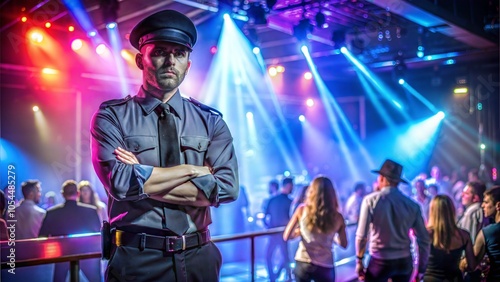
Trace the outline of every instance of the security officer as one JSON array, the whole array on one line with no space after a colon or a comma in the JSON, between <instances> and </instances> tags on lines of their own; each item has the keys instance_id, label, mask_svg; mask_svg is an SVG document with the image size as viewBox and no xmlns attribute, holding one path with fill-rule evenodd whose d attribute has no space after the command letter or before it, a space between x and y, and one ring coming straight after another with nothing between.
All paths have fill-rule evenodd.
<instances>
[{"instance_id":1,"label":"security officer","mask_svg":"<svg viewBox=\"0 0 500 282\"><path fill-rule=\"evenodd\" d=\"M164 10L151 15L139 22L131 31L130 42L139 52L136 56L137 67L143 72L143 85L136 96L104 102L94 116L91 124L92 144L92 159L95 170L110 196L109 204L110 232L105 232L103 238L110 237L110 259L106 273L106 281L218 281L221 264L221 255L217 247L211 242L208 227L211 222L210 207L234 201L238 196L239 190L237 162L230 132L220 113L213 109L194 100L181 97L178 89L191 65L190 54L197 39L197 31L192 21L181 13L171 10ZM107 253L108 243L105 239L103 253Z\"/></svg>"}]
</instances>

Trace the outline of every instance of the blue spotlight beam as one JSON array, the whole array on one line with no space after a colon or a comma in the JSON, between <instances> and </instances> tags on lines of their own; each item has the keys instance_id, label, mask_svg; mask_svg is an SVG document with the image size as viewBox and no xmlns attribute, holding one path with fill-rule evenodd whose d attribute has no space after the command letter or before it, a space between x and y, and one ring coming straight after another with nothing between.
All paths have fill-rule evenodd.
<instances>
[{"instance_id":1,"label":"blue spotlight beam","mask_svg":"<svg viewBox=\"0 0 500 282\"><path fill-rule=\"evenodd\" d=\"M407 178L411 179L425 169L434 152L434 150L439 134L442 122L442 120L437 114L417 122L410 122L397 126L396 133L385 131L378 132L378 134L370 136L369 140L367 140L367 144L375 159L381 159L390 158L400 161L405 167L405 174Z\"/></svg>"},{"instance_id":2,"label":"blue spotlight beam","mask_svg":"<svg viewBox=\"0 0 500 282\"><path fill-rule=\"evenodd\" d=\"M391 132L392 133L396 133L396 126L392 119L389 118L389 115L386 110L381 104L379 100L376 96L376 92L375 94L372 87L367 80L360 71L359 69L355 69L356 73L368 97L374 106L374 107L381 117L384 122L388 127Z\"/></svg>"},{"instance_id":3,"label":"blue spotlight beam","mask_svg":"<svg viewBox=\"0 0 500 282\"><path fill-rule=\"evenodd\" d=\"M263 88L267 85L252 83L256 81L261 81L263 75L252 51L252 47L246 38L230 18L226 16L218 43L218 51L214 57L207 75L206 84L202 87L206 90L202 99L211 105L215 105L225 114L228 125L232 129L233 135L240 142L235 142L237 153L248 152L244 146L250 136L252 146L255 150L252 157L244 156L246 161L240 163L240 177L242 183L251 183L261 177L255 167L263 167L263 173L270 173L268 166L263 166L264 163L269 162L269 156L263 156L261 151L256 151L267 142L274 142L284 161L287 169L294 171L302 171L303 163L295 143L286 144L278 134L285 128L289 130L285 125L278 129L273 122L257 93L268 93ZM250 98L254 107L256 122L261 120L266 125L258 130L257 135L248 125L245 116L247 111L245 101Z\"/></svg>"},{"instance_id":4,"label":"blue spotlight beam","mask_svg":"<svg viewBox=\"0 0 500 282\"><path fill-rule=\"evenodd\" d=\"M110 43L111 45L113 57L115 63L119 78L120 82L121 93L123 97L128 96L126 95L131 94L129 86L127 82L127 78L125 72L125 68L124 61L121 56L121 52L122 48L118 26L113 27L115 28L107 28L108 35L110 39Z\"/></svg>"},{"instance_id":5,"label":"blue spotlight beam","mask_svg":"<svg viewBox=\"0 0 500 282\"><path fill-rule=\"evenodd\" d=\"M368 69L347 50L347 47L340 50L343 55L361 71L377 90L384 98L391 102L406 121L410 121L411 119L407 112L403 108L403 103L398 100L397 96L387 85Z\"/></svg>"},{"instance_id":6,"label":"blue spotlight beam","mask_svg":"<svg viewBox=\"0 0 500 282\"><path fill-rule=\"evenodd\" d=\"M437 113L438 111L436 107L427 99L424 97L409 84L407 83L409 82L405 81L400 85L402 85L404 89L405 89L411 94L415 97L430 110L431 110L432 113Z\"/></svg>"},{"instance_id":7,"label":"blue spotlight beam","mask_svg":"<svg viewBox=\"0 0 500 282\"><path fill-rule=\"evenodd\" d=\"M328 119L332 129L338 138L341 151L344 155L350 174L356 179L361 179L361 176L355 164L354 164L352 156L339 127L335 116L334 111L337 107L332 107L330 106L336 104L332 94L321 79L317 70L308 51L308 49L303 46L301 49L305 57L308 64L313 75L314 80L316 83L327 114ZM339 117L344 114L341 112L337 112ZM348 132L350 128L346 128Z\"/></svg>"},{"instance_id":8,"label":"blue spotlight beam","mask_svg":"<svg viewBox=\"0 0 500 282\"><path fill-rule=\"evenodd\" d=\"M77 21L83 29L87 33L94 30L94 27L81 1L77 0L63 0L63 2L68 9L71 14Z\"/></svg>"},{"instance_id":9,"label":"blue spotlight beam","mask_svg":"<svg viewBox=\"0 0 500 282\"><path fill-rule=\"evenodd\" d=\"M267 73L265 66L261 64L264 62L261 53L256 55L256 56L261 67L263 76L265 80L265 84L270 95L271 100L273 104L275 112L278 117L280 123L280 127L283 131L285 135L286 141L291 144L290 148L289 148L295 160L293 161L297 164L295 166L296 171L302 171L306 168L302 158L292 135L286 121L277 97L276 93L273 88L271 79Z\"/></svg>"},{"instance_id":10,"label":"blue spotlight beam","mask_svg":"<svg viewBox=\"0 0 500 282\"><path fill-rule=\"evenodd\" d=\"M91 32L97 32L88 14L80 0L63 0L64 4L73 17L77 21L84 31L88 34ZM97 34L96 36L92 36L91 39L93 44L96 45L103 41L101 37Z\"/></svg>"}]
</instances>

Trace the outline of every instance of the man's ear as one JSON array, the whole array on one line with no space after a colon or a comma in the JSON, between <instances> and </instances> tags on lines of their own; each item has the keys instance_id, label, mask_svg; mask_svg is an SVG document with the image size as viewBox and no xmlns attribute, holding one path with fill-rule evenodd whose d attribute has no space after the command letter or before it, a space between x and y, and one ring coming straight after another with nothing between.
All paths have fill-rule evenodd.
<instances>
[{"instance_id":1,"label":"man's ear","mask_svg":"<svg viewBox=\"0 0 500 282\"><path fill-rule=\"evenodd\" d=\"M137 53L135 59L137 67L141 70L145 69L144 68L143 63L143 55L141 53Z\"/></svg>"},{"instance_id":2,"label":"man's ear","mask_svg":"<svg viewBox=\"0 0 500 282\"><path fill-rule=\"evenodd\" d=\"M473 200L471 201L476 202L480 202L480 199L478 195L474 195L473 198Z\"/></svg>"},{"instance_id":3,"label":"man's ear","mask_svg":"<svg viewBox=\"0 0 500 282\"><path fill-rule=\"evenodd\" d=\"M500 201L499 201L495 204L496 210L498 213L500 210Z\"/></svg>"},{"instance_id":4,"label":"man's ear","mask_svg":"<svg viewBox=\"0 0 500 282\"><path fill-rule=\"evenodd\" d=\"M188 64L186 71L186 76L188 74L191 66L191 59L190 61L189 59Z\"/></svg>"}]
</instances>

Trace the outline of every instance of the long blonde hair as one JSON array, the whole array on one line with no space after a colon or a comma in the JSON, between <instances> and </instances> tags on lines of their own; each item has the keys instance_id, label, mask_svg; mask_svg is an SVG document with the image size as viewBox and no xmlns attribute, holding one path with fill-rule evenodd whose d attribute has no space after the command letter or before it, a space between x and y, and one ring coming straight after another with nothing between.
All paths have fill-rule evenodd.
<instances>
[{"instance_id":1,"label":"long blonde hair","mask_svg":"<svg viewBox=\"0 0 500 282\"><path fill-rule=\"evenodd\" d=\"M458 228L455 222L455 218L456 214L454 205L452 201L449 196L445 195L436 195L431 201L430 205L428 227L431 231L431 238L433 246L437 248L442 249L448 252L450 251L451 244L453 236L455 235Z\"/></svg>"},{"instance_id":2,"label":"long blonde hair","mask_svg":"<svg viewBox=\"0 0 500 282\"><path fill-rule=\"evenodd\" d=\"M335 189L331 180L324 176L317 176L311 183L306 194L305 205L305 209L307 216L305 219L306 228L311 231L315 228L321 232L326 233L333 230L335 226L335 219L339 213L338 209L339 205Z\"/></svg>"}]
</instances>

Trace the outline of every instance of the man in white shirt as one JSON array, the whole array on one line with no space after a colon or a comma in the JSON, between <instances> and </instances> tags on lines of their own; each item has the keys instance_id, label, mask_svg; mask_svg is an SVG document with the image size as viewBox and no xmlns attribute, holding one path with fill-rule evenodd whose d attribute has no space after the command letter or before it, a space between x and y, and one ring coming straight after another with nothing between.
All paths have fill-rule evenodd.
<instances>
[{"instance_id":1,"label":"man in white shirt","mask_svg":"<svg viewBox=\"0 0 500 282\"><path fill-rule=\"evenodd\" d=\"M366 187L365 183L361 182L357 182L354 187L354 191L348 199L345 205L344 211L344 215L346 219L347 219L349 223L354 223L358 222L360 211L362 201L366 193Z\"/></svg>"},{"instance_id":2,"label":"man in white shirt","mask_svg":"<svg viewBox=\"0 0 500 282\"><path fill-rule=\"evenodd\" d=\"M473 244L475 241L475 239L482 227L483 221L483 212L481 206L483 199L483 194L486 189L486 185L478 181L472 181L467 183L463 190L462 195L462 205L466 208L463 215L458 222L459 227L469 231Z\"/></svg>"},{"instance_id":3,"label":"man in white shirt","mask_svg":"<svg viewBox=\"0 0 500 282\"><path fill-rule=\"evenodd\" d=\"M459 220L457 225L461 228L467 230L470 234L473 244L479 232L482 228L484 219L483 212L481 205L483 201L484 193L486 189L486 185L479 181L468 181L463 189L461 201L465 209L462 217ZM481 270L475 270L477 271L467 272L464 277L464 281L480 281Z\"/></svg>"},{"instance_id":4,"label":"man in white shirt","mask_svg":"<svg viewBox=\"0 0 500 282\"><path fill-rule=\"evenodd\" d=\"M41 225L46 214L46 211L38 206L41 198L41 182L37 180L27 180L21 184L22 191L24 198L20 204L15 208L16 230L16 240L21 239L37 238L38 236Z\"/></svg>"},{"instance_id":5,"label":"man in white shirt","mask_svg":"<svg viewBox=\"0 0 500 282\"><path fill-rule=\"evenodd\" d=\"M401 178L402 166L391 160L386 160L380 170L371 171L379 174L377 181L380 190L365 196L362 203L356 238L356 251L357 261L356 270L360 279L367 282L376 281L387 281L390 277L393 282L409 282L412 276L413 264L411 246L410 229L416 234L419 255L418 276L420 282L425 271L430 249L430 239L424 223L419 205L396 188L400 182L409 183ZM370 259L367 269L364 268L363 261L369 231L370 233Z\"/></svg>"}]
</instances>

